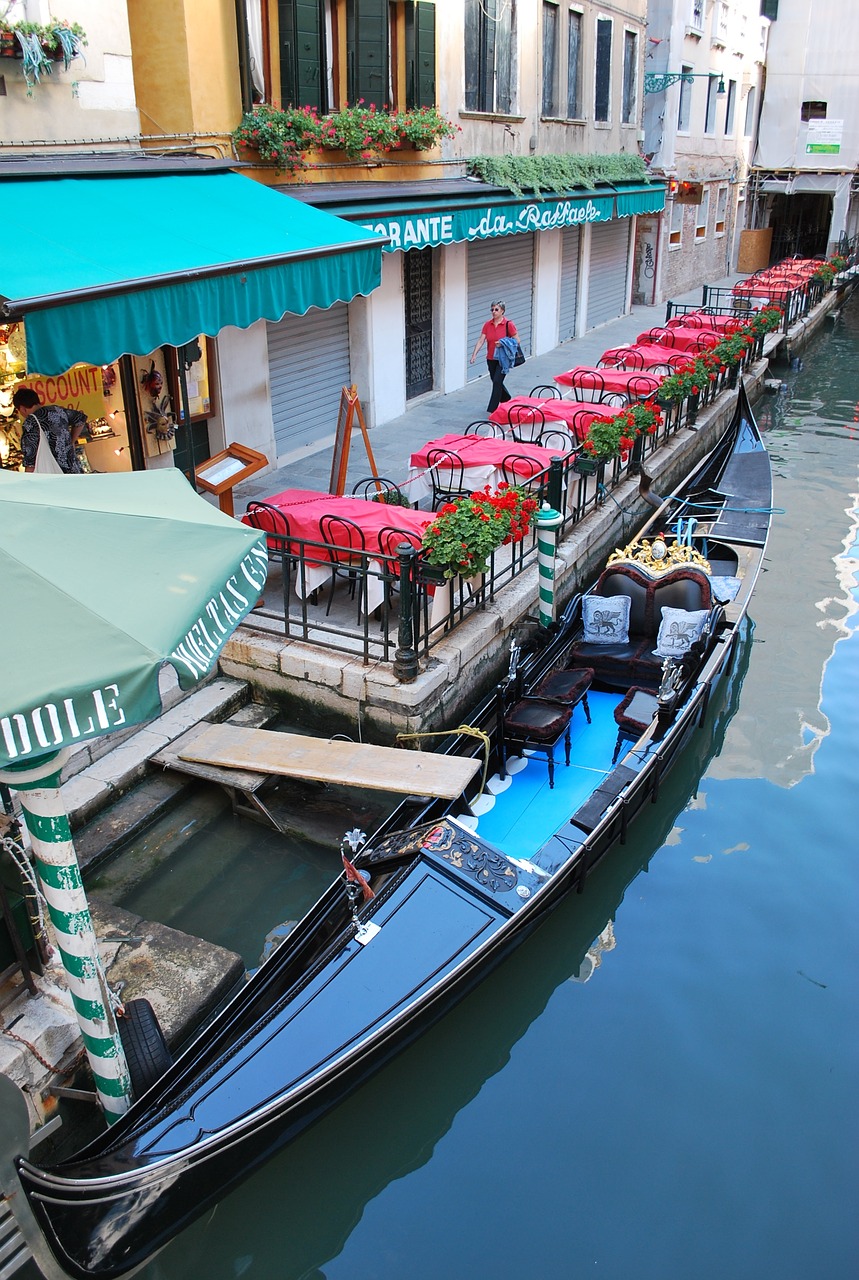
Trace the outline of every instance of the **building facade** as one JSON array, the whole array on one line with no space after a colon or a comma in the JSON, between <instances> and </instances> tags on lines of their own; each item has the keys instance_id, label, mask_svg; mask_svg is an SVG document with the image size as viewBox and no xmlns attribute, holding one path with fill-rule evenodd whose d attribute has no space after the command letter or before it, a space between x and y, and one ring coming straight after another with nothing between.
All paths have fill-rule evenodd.
<instances>
[{"instance_id":1,"label":"building facade","mask_svg":"<svg viewBox=\"0 0 859 1280\"><path fill-rule=\"evenodd\" d=\"M772 261L795 254L810 256L834 253L845 240L854 240L859 230L859 123L856 69L859 58L859 9L848 0L770 0L769 58L751 179L749 226L761 233L762 250Z\"/></svg>"},{"instance_id":2,"label":"building facade","mask_svg":"<svg viewBox=\"0 0 859 1280\"><path fill-rule=\"evenodd\" d=\"M45 165L103 164L119 152L145 167L227 166L261 182L282 198L287 224L300 223L300 211L338 220L346 250L349 235L383 246L380 272L370 286L336 289L333 267L316 303L300 289L278 315L264 308L252 323L216 321L148 351L131 346L90 372L27 368L44 391L60 397L79 384L92 393L85 407L103 432L87 449L94 470L179 465L188 470L234 441L258 450L274 465L326 444L335 431L342 386L355 384L369 425L390 421L421 396L451 391L486 372L467 360L494 297L503 297L527 354L544 352L629 310L637 261L647 256L636 226L662 209L663 185L650 182L640 159L646 32L646 0L572 4L549 0L465 0L457 5L420 0L244 0L128 0L125 7L97 0L71 0L63 16L86 30L85 56L69 67L67 95L60 101L65 72L32 86L6 76L14 107L0 147L0 172L14 175L37 151ZM436 108L453 127L434 147L358 157L317 148L300 171L234 151L231 135L245 113L264 103L307 107L320 116L358 102L382 113ZM602 164L560 190L538 163L549 156L599 158ZM6 20L50 21L46 0L14 0ZM490 164L508 158L536 163L536 189ZM183 204L182 221L197 227L201 240L218 209ZM240 218L234 228L235 260L250 252L250 226ZM17 355L8 365L11 379L21 378L22 333L16 333Z\"/></svg>"},{"instance_id":3,"label":"building facade","mask_svg":"<svg viewBox=\"0 0 859 1280\"><path fill-rule=\"evenodd\" d=\"M645 66L644 148L654 174L668 180L666 209L653 229L655 266L652 275L638 281L637 299L643 302L660 301L726 275L737 266L740 232L746 225L746 196L750 155L756 128L770 22L762 13L761 0L650 0L648 7L648 51Z\"/></svg>"}]
</instances>

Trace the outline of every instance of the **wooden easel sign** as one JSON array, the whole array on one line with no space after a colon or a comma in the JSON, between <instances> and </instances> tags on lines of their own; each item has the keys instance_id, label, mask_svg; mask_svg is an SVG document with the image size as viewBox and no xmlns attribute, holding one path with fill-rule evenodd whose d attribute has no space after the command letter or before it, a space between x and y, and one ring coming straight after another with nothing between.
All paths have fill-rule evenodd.
<instances>
[{"instance_id":1,"label":"wooden easel sign","mask_svg":"<svg viewBox=\"0 0 859 1280\"><path fill-rule=\"evenodd\" d=\"M329 493L336 496L343 496L345 491L352 431L356 419L360 427L372 477L379 477L357 391L355 384L342 388L332 460L331 474L329 484Z\"/></svg>"}]
</instances>

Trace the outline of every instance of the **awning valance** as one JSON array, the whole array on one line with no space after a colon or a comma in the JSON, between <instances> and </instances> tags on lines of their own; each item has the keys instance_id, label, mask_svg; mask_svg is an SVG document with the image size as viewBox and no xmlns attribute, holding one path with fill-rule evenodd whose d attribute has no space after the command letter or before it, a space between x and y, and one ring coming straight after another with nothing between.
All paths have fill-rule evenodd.
<instances>
[{"instance_id":1,"label":"awning valance","mask_svg":"<svg viewBox=\"0 0 859 1280\"><path fill-rule=\"evenodd\" d=\"M616 214L617 218L629 217L634 215L661 211L664 207L665 201L665 186L661 182L633 187L622 188L618 186L616 196Z\"/></svg>"},{"instance_id":2,"label":"awning valance","mask_svg":"<svg viewBox=\"0 0 859 1280\"><path fill-rule=\"evenodd\" d=\"M376 215L369 213L360 217L360 225L367 230L390 238L385 248L390 252L426 247L436 247L450 243L555 229L611 220L614 212L614 192L585 191L568 198L519 201L494 201L460 208L439 206L438 210L392 215L382 210ZM350 210L349 219L359 220Z\"/></svg>"},{"instance_id":3,"label":"awning valance","mask_svg":"<svg viewBox=\"0 0 859 1280\"><path fill-rule=\"evenodd\" d=\"M380 238L331 214L280 194L234 172L8 179L1 184L6 206L16 210L15 252L0 267L0 311L6 318L26 320L28 366L45 374L61 373L78 361L104 365L124 353L144 354L163 344L182 345L198 334L214 335L226 325L246 328L261 318L277 321L287 312L299 314L373 291L381 282Z\"/></svg>"}]
</instances>

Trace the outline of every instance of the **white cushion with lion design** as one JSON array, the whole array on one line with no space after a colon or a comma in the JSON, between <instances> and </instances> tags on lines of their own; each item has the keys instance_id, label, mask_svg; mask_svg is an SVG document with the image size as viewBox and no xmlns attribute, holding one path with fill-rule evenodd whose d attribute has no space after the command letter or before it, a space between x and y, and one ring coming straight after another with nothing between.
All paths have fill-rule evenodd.
<instances>
[{"instance_id":1,"label":"white cushion with lion design","mask_svg":"<svg viewBox=\"0 0 859 1280\"><path fill-rule=\"evenodd\" d=\"M582 616L584 628L583 642L595 644L628 644L629 621L631 601L629 597L624 595L610 596L586 595L582 602Z\"/></svg>"}]
</instances>

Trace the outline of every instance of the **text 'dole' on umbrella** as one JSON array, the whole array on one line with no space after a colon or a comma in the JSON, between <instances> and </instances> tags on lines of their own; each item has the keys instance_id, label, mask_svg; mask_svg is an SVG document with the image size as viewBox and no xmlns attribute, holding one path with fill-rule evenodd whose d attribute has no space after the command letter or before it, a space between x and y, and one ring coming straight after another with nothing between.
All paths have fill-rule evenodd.
<instances>
[{"instance_id":1,"label":"text 'dole' on umbrella","mask_svg":"<svg viewBox=\"0 0 859 1280\"><path fill-rule=\"evenodd\" d=\"M166 662L174 667L184 690L212 673L224 642L257 601L268 573L265 535L230 518L193 492L181 472L167 470L109 475L26 475L0 471L0 580L3 588L8 675L0 692L0 780L19 791L36 867L49 910L100 1101L110 1121L126 1110L130 1099L128 1073L60 791L60 774L70 748L81 741L149 720L160 712L159 673Z\"/></svg>"}]
</instances>

